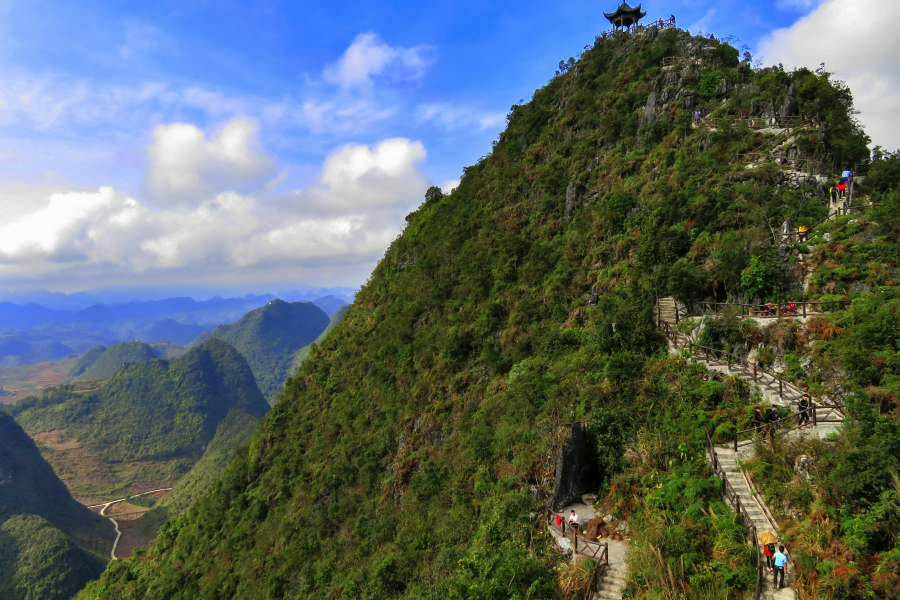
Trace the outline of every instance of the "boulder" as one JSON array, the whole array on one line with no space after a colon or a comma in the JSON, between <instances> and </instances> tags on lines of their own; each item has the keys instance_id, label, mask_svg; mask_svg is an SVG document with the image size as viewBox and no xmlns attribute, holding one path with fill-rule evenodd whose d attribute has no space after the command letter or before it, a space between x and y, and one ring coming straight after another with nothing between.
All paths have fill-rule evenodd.
<instances>
[{"instance_id":1,"label":"boulder","mask_svg":"<svg viewBox=\"0 0 900 600\"><path fill-rule=\"evenodd\" d=\"M571 424L567 437L559 451L556 464L554 486L548 503L551 510L558 511L580 499L581 495L589 490L592 482L589 471L587 459L587 440L585 423L581 422Z\"/></svg>"},{"instance_id":2,"label":"boulder","mask_svg":"<svg viewBox=\"0 0 900 600\"><path fill-rule=\"evenodd\" d=\"M797 457L794 464L794 472L803 476L808 480L811 476L811 472L813 464L812 458L805 454Z\"/></svg>"},{"instance_id":3,"label":"boulder","mask_svg":"<svg viewBox=\"0 0 900 600\"><path fill-rule=\"evenodd\" d=\"M720 82L716 90L716 97L719 98L726 96L733 89L733 85L729 79L723 78Z\"/></svg>"}]
</instances>

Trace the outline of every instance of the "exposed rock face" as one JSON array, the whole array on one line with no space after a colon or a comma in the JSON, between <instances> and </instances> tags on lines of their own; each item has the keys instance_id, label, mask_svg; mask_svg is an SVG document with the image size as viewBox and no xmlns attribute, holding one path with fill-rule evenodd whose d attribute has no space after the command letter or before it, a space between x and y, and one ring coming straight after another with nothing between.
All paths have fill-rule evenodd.
<instances>
[{"instance_id":1,"label":"exposed rock face","mask_svg":"<svg viewBox=\"0 0 900 600\"><path fill-rule=\"evenodd\" d=\"M577 196L578 189L577 180L577 176L573 174L571 178L566 191L565 218L571 218L573 214L574 206Z\"/></svg>"},{"instance_id":2,"label":"exposed rock face","mask_svg":"<svg viewBox=\"0 0 900 600\"><path fill-rule=\"evenodd\" d=\"M723 78L720 82L717 88L716 93L716 97L721 98L729 94L732 90L734 86L729 79Z\"/></svg>"},{"instance_id":3,"label":"exposed rock face","mask_svg":"<svg viewBox=\"0 0 900 600\"><path fill-rule=\"evenodd\" d=\"M568 438L561 448L557 459L554 486L549 502L551 510L558 511L570 504L581 499L581 495L586 492L586 488L590 480L587 459L587 446L586 425L582 423L573 423Z\"/></svg>"}]
</instances>

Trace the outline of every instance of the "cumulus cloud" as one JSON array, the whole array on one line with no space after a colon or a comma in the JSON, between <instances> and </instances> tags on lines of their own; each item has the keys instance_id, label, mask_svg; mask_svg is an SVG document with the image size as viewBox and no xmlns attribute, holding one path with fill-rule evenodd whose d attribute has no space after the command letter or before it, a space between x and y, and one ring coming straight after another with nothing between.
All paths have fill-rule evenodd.
<instances>
[{"instance_id":1,"label":"cumulus cloud","mask_svg":"<svg viewBox=\"0 0 900 600\"><path fill-rule=\"evenodd\" d=\"M128 275L152 273L195 273L198 279L207 279L214 273L259 273L271 268L293 268L299 265L353 264L376 260L400 231L404 215L421 200L429 182L419 168L427 153L421 143L405 139L388 139L374 146L347 145L328 156L311 187L280 197L270 197L264 185L248 194L232 190L208 193L192 204L149 205L105 186L94 192L55 193L44 203L0 226L0 276L42 277L83 272ZM181 150L211 144L215 148L202 150L223 163L241 163L246 136L225 132L210 143L197 129L167 126L162 137L173 136L177 158L188 163L182 172L172 167L163 181L172 188L195 190L215 187L205 180L211 171L196 168L190 160L196 153Z\"/></svg>"},{"instance_id":2,"label":"cumulus cloud","mask_svg":"<svg viewBox=\"0 0 900 600\"><path fill-rule=\"evenodd\" d=\"M154 132L154 142L149 151L151 160L146 177L147 186L156 198L178 202L227 189L233 186L255 181L274 172L273 162L263 150L257 139L257 123L248 119L239 118L228 122L214 139L207 140L205 135L196 125L181 123L158 126Z\"/></svg>"},{"instance_id":3,"label":"cumulus cloud","mask_svg":"<svg viewBox=\"0 0 900 600\"><path fill-rule=\"evenodd\" d=\"M428 179L417 167L426 157L426 150L421 143L402 138L384 140L373 148L364 145L347 145L328 156L318 179L318 185L310 189L297 192L301 202L317 209L327 211L361 211L373 208L386 207L420 196L428 186Z\"/></svg>"},{"instance_id":4,"label":"cumulus cloud","mask_svg":"<svg viewBox=\"0 0 900 600\"><path fill-rule=\"evenodd\" d=\"M900 107L896 100L900 93L900 37L895 34L895 24L900 18L900 3L893 0L828 0L790 27L776 30L759 44L759 52L767 62L782 62L786 67L803 66L814 69L824 62L828 70L834 72L850 86L860 118L875 143L894 149L900 148Z\"/></svg>"},{"instance_id":5,"label":"cumulus cloud","mask_svg":"<svg viewBox=\"0 0 900 600\"><path fill-rule=\"evenodd\" d=\"M337 62L326 67L323 74L325 80L346 88L371 85L373 76L379 75L395 80L414 80L422 77L427 69L434 63L433 48L422 45L409 48L388 45L377 34L370 32L358 35Z\"/></svg>"}]
</instances>

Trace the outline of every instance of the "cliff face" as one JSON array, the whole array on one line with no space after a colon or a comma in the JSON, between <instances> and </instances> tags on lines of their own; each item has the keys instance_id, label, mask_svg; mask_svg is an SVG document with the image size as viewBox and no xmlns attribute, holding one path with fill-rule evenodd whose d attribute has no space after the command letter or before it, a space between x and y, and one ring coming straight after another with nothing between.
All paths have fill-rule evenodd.
<instances>
[{"instance_id":1,"label":"cliff face","mask_svg":"<svg viewBox=\"0 0 900 600\"><path fill-rule=\"evenodd\" d=\"M539 526L566 423L587 421L585 448L600 492L617 512L643 524L638 532L672 566L679 584L739 595L755 583L741 525L721 502L721 489L703 460L703 431L742 418L749 392L737 382L702 384L698 367L667 359L654 321L656 297L671 294L682 300L740 297L754 284L741 273L774 260L770 224L825 217L816 182L806 181L801 189L773 188L783 168L768 160L751 167L737 157L768 142L771 136L733 118L778 101L796 83L794 102L829 124L828 142L803 129L795 141L805 155L820 160L855 160L866 153L866 138L852 122L849 97L816 72L751 71L733 48L671 29L654 35L602 37L570 68L509 113L509 124L488 156L466 170L459 186L449 196L432 189L339 323L287 384L283 397L263 420L249 446L185 516L166 525L149 554L115 564L82 598L304 597L563 598L565 570ZM658 592L657 555L646 556L633 585L648 598ZM692 123L691 105L730 119L726 124ZM773 262L771 285L782 291L794 285ZM669 56L685 66L662 67Z\"/></svg>"}]
</instances>

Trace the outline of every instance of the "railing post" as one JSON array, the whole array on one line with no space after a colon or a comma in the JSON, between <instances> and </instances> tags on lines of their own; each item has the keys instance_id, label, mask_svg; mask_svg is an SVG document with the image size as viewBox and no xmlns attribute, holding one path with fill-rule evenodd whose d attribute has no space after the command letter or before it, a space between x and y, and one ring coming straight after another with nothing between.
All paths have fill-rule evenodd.
<instances>
[{"instance_id":1,"label":"railing post","mask_svg":"<svg viewBox=\"0 0 900 600\"><path fill-rule=\"evenodd\" d=\"M573 535L574 541L574 553L577 554L578 552L578 539L577 532L576 530L574 537Z\"/></svg>"},{"instance_id":2,"label":"railing post","mask_svg":"<svg viewBox=\"0 0 900 600\"><path fill-rule=\"evenodd\" d=\"M804 300L803 305L803 317L805 318L807 316L806 303Z\"/></svg>"},{"instance_id":3,"label":"railing post","mask_svg":"<svg viewBox=\"0 0 900 600\"><path fill-rule=\"evenodd\" d=\"M813 427L817 427L817 417L815 405L814 401L810 401L810 409L812 412Z\"/></svg>"},{"instance_id":4,"label":"railing post","mask_svg":"<svg viewBox=\"0 0 900 600\"><path fill-rule=\"evenodd\" d=\"M738 433L739 432L735 431L734 438L734 451L737 452L738 450Z\"/></svg>"},{"instance_id":5,"label":"railing post","mask_svg":"<svg viewBox=\"0 0 900 600\"><path fill-rule=\"evenodd\" d=\"M753 378L754 382L757 382L757 363L754 363L753 368Z\"/></svg>"},{"instance_id":6,"label":"railing post","mask_svg":"<svg viewBox=\"0 0 900 600\"><path fill-rule=\"evenodd\" d=\"M727 360L728 370L731 371L732 359L731 354L729 353L727 353Z\"/></svg>"},{"instance_id":7,"label":"railing post","mask_svg":"<svg viewBox=\"0 0 900 600\"><path fill-rule=\"evenodd\" d=\"M679 324L679 310L676 301L675 306L675 317L676 325Z\"/></svg>"},{"instance_id":8,"label":"railing post","mask_svg":"<svg viewBox=\"0 0 900 600\"><path fill-rule=\"evenodd\" d=\"M779 378L779 396L780 398L783 397L783 380L780 376Z\"/></svg>"}]
</instances>

